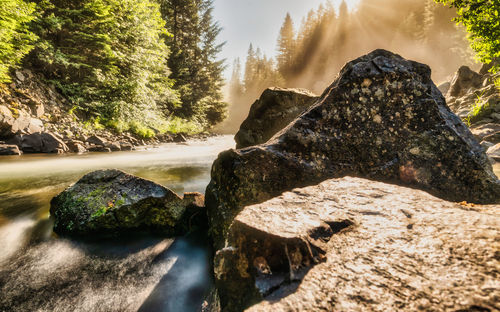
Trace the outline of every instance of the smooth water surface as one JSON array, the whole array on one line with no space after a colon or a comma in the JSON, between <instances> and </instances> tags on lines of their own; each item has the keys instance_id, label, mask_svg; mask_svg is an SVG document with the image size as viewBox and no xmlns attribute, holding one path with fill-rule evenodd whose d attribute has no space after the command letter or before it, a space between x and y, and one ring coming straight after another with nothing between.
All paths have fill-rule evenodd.
<instances>
[{"instance_id":1,"label":"smooth water surface","mask_svg":"<svg viewBox=\"0 0 500 312\"><path fill-rule=\"evenodd\" d=\"M87 173L98 169L117 168L164 185L179 193L195 191L203 193L210 179L210 169L213 161L221 151L234 147L233 137L223 136L182 144L166 144L159 147L138 151L103 154L97 153L78 155L29 155L0 158L0 311L195 311L199 309L205 294L211 285L208 263L209 251L206 238L196 234L174 240L144 235L136 235L111 241L88 242L59 238L52 233L52 223L49 217L50 199Z\"/></svg>"}]
</instances>

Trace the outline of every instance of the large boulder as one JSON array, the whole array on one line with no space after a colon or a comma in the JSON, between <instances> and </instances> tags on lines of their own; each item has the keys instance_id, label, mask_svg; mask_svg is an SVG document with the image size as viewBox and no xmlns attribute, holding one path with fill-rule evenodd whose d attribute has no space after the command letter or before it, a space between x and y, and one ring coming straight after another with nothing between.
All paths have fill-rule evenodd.
<instances>
[{"instance_id":1,"label":"large boulder","mask_svg":"<svg viewBox=\"0 0 500 312\"><path fill-rule=\"evenodd\" d=\"M267 142L274 135L285 127L314 103L319 98L306 90L295 89L269 88L264 91L261 96L251 107L248 117L242 124L235 138L237 148L242 148Z\"/></svg>"},{"instance_id":2,"label":"large boulder","mask_svg":"<svg viewBox=\"0 0 500 312\"><path fill-rule=\"evenodd\" d=\"M239 150L231 150L221 153L212 168L212 178L206 192L206 201L210 225L210 232L218 249L224 245L225 233L235 216L243 206L264 201L293 188L316 184L327 179L344 176L349 174L409 185L430 191L445 199L481 203L497 203L500 199L500 184L483 149L477 142L465 124L447 107L443 97L431 79L431 72L428 66L404 59L400 56L384 50L376 50L349 63L343 68L335 82L324 92L322 97L302 115L265 144Z\"/></svg>"},{"instance_id":3,"label":"large boulder","mask_svg":"<svg viewBox=\"0 0 500 312\"><path fill-rule=\"evenodd\" d=\"M246 207L237 215L229 232L227 246L216 253L214 270L222 311L241 311L254 304L249 311L497 311L500 291L498 280L498 238L500 234L500 206L479 206L463 203L448 202L414 189L357 178L347 177L341 179L327 180L319 185L291 191L263 203Z\"/></svg>"},{"instance_id":4,"label":"large boulder","mask_svg":"<svg viewBox=\"0 0 500 312\"><path fill-rule=\"evenodd\" d=\"M462 96L467 93L470 89L474 89L478 88L482 85L483 79L482 75L472 70L467 66L463 66L459 68L459 69L452 79L450 87L448 91L448 96L457 97Z\"/></svg>"},{"instance_id":5,"label":"large boulder","mask_svg":"<svg viewBox=\"0 0 500 312\"><path fill-rule=\"evenodd\" d=\"M34 133L34 134L23 136L21 138L20 149L25 153L64 153L69 151L69 149L64 142L52 133Z\"/></svg>"},{"instance_id":6,"label":"large boulder","mask_svg":"<svg viewBox=\"0 0 500 312\"><path fill-rule=\"evenodd\" d=\"M52 199L50 211L55 220L54 231L60 235L83 236L93 236L98 235L111 236L134 231L142 230L155 232L172 236L186 233L190 227L203 226L206 222L206 214L203 206L204 196L197 193L188 193L182 198L170 190L153 182L130 175L118 170L102 170L87 174L75 184L67 189L56 197Z\"/></svg>"}]
</instances>

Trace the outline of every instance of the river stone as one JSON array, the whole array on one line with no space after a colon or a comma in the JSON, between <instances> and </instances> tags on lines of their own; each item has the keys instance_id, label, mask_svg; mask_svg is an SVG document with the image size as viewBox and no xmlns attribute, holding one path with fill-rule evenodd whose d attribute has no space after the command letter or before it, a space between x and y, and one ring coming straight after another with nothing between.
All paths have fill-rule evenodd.
<instances>
[{"instance_id":1,"label":"river stone","mask_svg":"<svg viewBox=\"0 0 500 312\"><path fill-rule=\"evenodd\" d=\"M246 311L496 311L499 307L500 286L498 282L498 252L500 232L500 206L480 206L464 203L454 203L445 201L418 190L359 178L347 177L325 181L316 186L293 190L263 203L246 207L237 215L229 232L227 246L215 255L214 272L223 311L241 311L255 303L262 301Z\"/></svg>"},{"instance_id":2,"label":"river stone","mask_svg":"<svg viewBox=\"0 0 500 312\"><path fill-rule=\"evenodd\" d=\"M487 153L487 155L497 162L500 161L500 143L497 144L488 148Z\"/></svg>"},{"instance_id":3,"label":"river stone","mask_svg":"<svg viewBox=\"0 0 500 312\"><path fill-rule=\"evenodd\" d=\"M75 140L71 140L66 143L70 151L70 152L75 153L81 154L87 152L87 151L82 141Z\"/></svg>"},{"instance_id":4,"label":"river stone","mask_svg":"<svg viewBox=\"0 0 500 312\"><path fill-rule=\"evenodd\" d=\"M91 144L101 146L105 146L107 142L107 140L103 138L96 135L94 135L90 137L85 141Z\"/></svg>"},{"instance_id":5,"label":"river stone","mask_svg":"<svg viewBox=\"0 0 500 312\"><path fill-rule=\"evenodd\" d=\"M345 65L335 81L312 107L265 144L238 150L229 150L221 153L213 165L211 173L212 178L206 192L206 198L211 234L217 248L223 247L226 229L243 206L264 201L293 188L316 184L327 179L345 176L350 174L378 180L405 184L430 191L446 199L479 203L497 203L500 199L500 184L483 149L475 139L467 127L446 105L444 98L432 81L430 68L426 65L404 59L400 56L384 50L376 50Z\"/></svg>"},{"instance_id":6,"label":"river stone","mask_svg":"<svg viewBox=\"0 0 500 312\"><path fill-rule=\"evenodd\" d=\"M467 93L468 89L476 89L481 87L483 80L483 76L480 74L472 70L467 66L461 66L455 74L452 80L447 96L450 97L458 97L462 96Z\"/></svg>"},{"instance_id":7,"label":"river stone","mask_svg":"<svg viewBox=\"0 0 500 312\"><path fill-rule=\"evenodd\" d=\"M51 200L50 212L55 221L54 230L57 234L75 236L98 235L111 236L138 230L145 230L173 236L185 234L191 227L202 226L206 219L203 206L204 196L198 193L188 193L182 198L172 191L156 183L131 175L119 170L101 170L87 174L76 183Z\"/></svg>"},{"instance_id":8,"label":"river stone","mask_svg":"<svg viewBox=\"0 0 500 312\"><path fill-rule=\"evenodd\" d=\"M47 133L37 133L26 135L21 137L21 142L20 146L21 150L25 153L64 153L69 151L69 149L64 142L55 135L56 134L45 132Z\"/></svg>"},{"instance_id":9,"label":"river stone","mask_svg":"<svg viewBox=\"0 0 500 312\"><path fill-rule=\"evenodd\" d=\"M259 99L251 106L248 118L242 124L235 138L237 148L242 148L267 142L274 135L285 127L314 103L319 98L307 90L297 89L269 88L264 91Z\"/></svg>"}]
</instances>

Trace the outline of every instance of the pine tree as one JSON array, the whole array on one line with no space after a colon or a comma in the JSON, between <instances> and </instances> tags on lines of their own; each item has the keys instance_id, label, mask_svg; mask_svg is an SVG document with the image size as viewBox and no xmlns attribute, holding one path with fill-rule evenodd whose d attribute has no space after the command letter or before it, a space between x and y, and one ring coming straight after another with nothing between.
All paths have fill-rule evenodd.
<instances>
[{"instance_id":1,"label":"pine tree","mask_svg":"<svg viewBox=\"0 0 500 312\"><path fill-rule=\"evenodd\" d=\"M21 60L33 47L33 42L35 38L34 34L28 30L28 24L34 17L33 13L35 8L34 4L29 4L21 0L2 0L0 3L0 83L10 82L9 71L14 68Z\"/></svg>"},{"instance_id":2,"label":"pine tree","mask_svg":"<svg viewBox=\"0 0 500 312\"><path fill-rule=\"evenodd\" d=\"M277 50L278 50L277 60L278 70L286 80L292 75L292 70L294 66L293 62L295 53L295 35L293 22L291 17L288 12L280 31L278 42Z\"/></svg>"},{"instance_id":3,"label":"pine tree","mask_svg":"<svg viewBox=\"0 0 500 312\"><path fill-rule=\"evenodd\" d=\"M257 64L257 58L252 44L250 44L247 54L246 63L245 62L244 82L245 88L248 88L252 86L254 82L255 73Z\"/></svg>"},{"instance_id":4,"label":"pine tree","mask_svg":"<svg viewBox=\"0 0 500 312\"><path fill-rule=\"evenodd\" d=\"M235 103L243 97L244 91L244 87L241 80L242 71L241 62L239 58L237 58L233 63L233 68L231 77L229 85L229 100L231 103Z\"/></svg>"},{"instance_id":5,"label":"pine tree","mask_svg":"<svg viewBox=\"0 0 500 312\"><path fill-rule=\"evenodd\" d=\"M174 87L179 91L182 104L176 112L179 116L189 119L195 119L204 126L208 127L224 119L227 105L222 100L222 95L224 60L218 60L217 56L221 50L223 45L216 42L221 29L218 23L213 20L213 0L160 0L163 18L165 19L167 28L173 35L166 41L172 52L168 63L172 72L171 77L175 82Z\"/></svg>"},{"instance_id":6,"label":"pine tree","mask_svg":"<svg viewBox=\"0 0 500 312\"><path fill-rule=\"evenodd\" d=\"M225 60L219 60L218 57L225 43L217 43L217 39L222 29L217 21L213 20L213 0L203 0L202 7L202 16L200 25L201 31L202 47L200 60L202 69L199 73L198 78L200 82L200 91L202 98L199 105L202 109L200 111L202 119L206 121L207 126L214 125L222 121L226 118L227 108L227 104L223 100L223 95L221 90L224 85L223 71L225 70Z\"/></svg>"},{"instance_id":7,"label":"pine tree","mask_svg":"<svg viewBox=\"0 0 500 312\"><path fill-rule=\"evenodd\" d=\"M41 38L30 57L31 64L57 86L60 91L69 98L72 104L78 107L80 112L85 112L86 117L108 122L123 130L129 128L133 124L135 129L146 126L157 127L163 120L159 107L173 107L178 98L172 88L172 82L168 78L169 72L166 61L168 50L163 38L167 35L159 11L159 5L148 0L72 0L56 0L50 1L42 0L38 2L41 15L33 24L33 30ZM151 135L150 131L143 131L143 135Z\"/></svg>"},{"instance_id":8,"label":"pine tree","mask_svg":"<svg viewBox=\"0 0 500 312\"><path fill-rule=\"evenodd\" d=\"M162 16L166 22L166 28L173 34L166 41L171 51L168 61L168 65L171 71L171 77L175 82L174 88L180 92L181 106L176 110L176 114L189 119L193 117L197 112L196 105L200 98L195 94L196 90L195 80L201 68L199 60L201 56L200 19L201 0L160 0Z\"/></svg>"}]
</instances>

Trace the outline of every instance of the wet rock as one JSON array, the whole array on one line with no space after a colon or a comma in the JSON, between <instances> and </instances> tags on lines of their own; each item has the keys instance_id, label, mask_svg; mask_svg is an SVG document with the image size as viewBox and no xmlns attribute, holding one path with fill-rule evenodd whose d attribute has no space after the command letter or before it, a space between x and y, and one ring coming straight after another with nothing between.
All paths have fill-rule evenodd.
<instances>
[{"instance_id":1,"label":"wet rock","mask_svg":"<svg viewBox=\"0 0 500 312\"><path fill-rule=\"evenodd\" d=\"M178 143L183 143L187 142L187 139L184 134L180 133L173 135L173 142ZM143 141L143 144L141 145L146 145Z\"/></svg>"},{"instance_id":2,"label":"wet rock","mask_svg":"<svg viewBox=\"0 0 500 312\"><path fill-rule=\"evenodd\" d=\"M67 144L68 147L70 152L75 153L81 154L87 152L87 151L82 141L74 140L70 140Z\"/></svg>"},{"instance_id":3,"label":"wet rock","mask_svg":"<svg viewBox=\"0 0 500 312\"><path fill-rule=\"evenodd\" d=\"M85 141L91 144L103 146L105 146L107 142L107 140L103 138L96 135L94 135L90 137Z\"/></svg>"},{"instance_id":4,"label":"wet rock","mask_svg":"<svg viewBox=\"0 0 500 312\"><path fill-rule=\"evenodd\" d=\"M242 148L267 142L271 137L284 128L297 117L314 103L319 98L306 90L295 89L269 88L263 92L261 96L251 107L248 118L242 124L235 138L237 144L237 148Z\"/></svg>"},{"instance_id":5,"label":"wet rock","mask_svg":"<svg viewBox=\"0 0 500 312\"><path fill-rule=\"evenodd\" d=\"M52 133L36 133L28 135L22 136L20 147L24 153L61 153L68 152L69 149L63 141L58 138Z\"/></svg>"},{"instance_id":6,"label":"wet rock","mask_svg":"<svg viewBox=\"0 0 500 312\"><path fill-rule=\"evenodd\" d=\"M112 151L121 151L121 147L120 143L116 142L108 142L107 144L106 142L106 147L107 147Z\"/></svg>"},{"instance_id":7,"label":"wet rock","mask_svg":"<svg viewBox=\"0 0 500 312\"><path fill-rule=\"evenodd\" d=\"M448 202L414 189L357 178L348 177L326 181L316 186L293 190L261 204L245 207L236 217L230 229L227 246L215 255L214 272L223 311L241 311L250 306L249 311L492 311L498 310L498 296L500 289L497 282L498 250L495 242L500 234L500 206L480 206Z\"/></svg>"},{"instance_id":8,"label":"wet rock","mask_svg":"<svg viewBox=\"0 0 500 312\"><path fill-rule=\"evenodd\" d=\"M87 148L87 149L89 152L93 152L110 153L111 151L112 150L108 147L97 145L92 145Z\"/></svg>"},{"instance_id":9,"label":"wet rock","mask_svg":"<svg viewBox=\"0 0 500 312\"><path fill-rule=\"evenodd\" d=\"M134 147L131 143L127 142L120 142L120 147L122 151L131 151L135 148Z\"/></svg>"},{"instance_id":10,"label":"wet rock","mask_svg":"<svg viewBox=\"0 0 500 312\"><path fill-rule=\"evenodd\" d=\"M0 144L0 155L21 155L22 153L19 149L17 145L14 145Z\"/></svg>"},{"instance_id":11,"label":"wet rock","mask_svg":"<svg viewBox=\"0 0 500 312\"><path fill-rule=\"evenodd\" d=\"M54 230L57 234L75 236L98 235L112 236L139 230L151 231L172 236L184 234L195 226L206 226L206 216L203 205L204 199L203 195L196 193L188 193L182 198L170 190L153 182L130 175L118 170L104 170L87 174L75 184L60 194L51 201L50 213L55 219Z\"/></svg>"},{"instance_id":12,"label":"wet rock","mask_svg":"<svg viewBox=\"0 0 500 312\"><path fill-rule=\"evenodd\" d=\"M411 61L384 50L377 50L347 64L340 73L338 78L323 94L320 100L280 133L265 144L239 150L231 150L221 153L212 168L212 178L206 192L211 234L217 248L223 247L226 231L235 216L243 206L264 201L293 188L316 184L327 179L353 174L378 180L407 184L430 191L446 199L482 203L494 203L500 201L500 184L483 149L460 119L449 110L443 97L430 78L430 70L428 66Z\"/></svg>"},{"instance_id":13,"label":"wet rock","mask_svg":"<svg viewBox=\"0 0 500 312\"><path fill-rule=\"evenodd\" d=\"M471 88L475 89L480 87L483 81L482 75L473 71L467 66L461 66L453 78L451 82L450 88L447 96L451 96L456 97L462 96L468 92Z\"/></svg>"}]
</instances>

